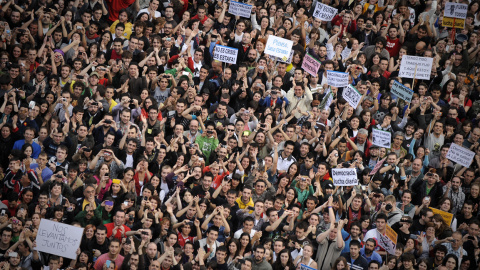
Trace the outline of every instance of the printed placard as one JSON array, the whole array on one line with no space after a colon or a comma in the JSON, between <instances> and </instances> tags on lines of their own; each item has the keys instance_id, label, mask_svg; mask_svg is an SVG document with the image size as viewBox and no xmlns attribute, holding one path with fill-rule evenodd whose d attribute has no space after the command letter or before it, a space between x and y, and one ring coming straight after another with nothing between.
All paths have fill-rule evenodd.
<instances>
[{"instance_id":1,"label":"printed placard","mask_svg":"<svg viewBox=\"0 0 480 270\"><path fill-rule=\"evenodd\" d=\"M269 35L267 43L264 52L266 54L275 56L285 60L286 61L289 57L293 45L293 41L278 37L271 35Z\"/></svg>"},{"instance_id":2,"label":"printed placard","mask_svg":"<svg viewBox=\"0 0 480 270\"><path fill-rule=\"evenodd\" d=\"M389 132L373 128L372 131L372 144L377 146L387 148L387 149L391 148L391 133Z\"/></svg>"},{"instance_id":3,"label":"printed placard","mask_svg":"<svg viewBox=\"0 0 480 270\"><path fill-rule=\"evenodd\" d=\"M431 71L433 62L433 58L427 57L423 57L404 55L402 58L399 74L398 77L412 78L419 79L430 80Z\"/></svg>"},{"instance_id":4,"label":"printed placard","mask_svg":"<svg viewBox=\"0 0 480 270\"><path fill-rule=\"evenodd\" d=\"M356 109L358 106L362 97L362 95L356 88L349 84L348 86L343 89L342 96L352 107L352 108Z\"/></svg>"},{"instance_id":5,"label":"printed placard","mask_svg":"<svg viewBox=\"0 0 480 270\"><path fill-rule=\"evenodd\" d=\"M377 162L373 169L369 174L369 175L373 175L377 173L378 171L382 166L386 159L385 157L384 159L381 159L383 160Z\"/></svg>"},{"instance_id":6,"label":"printed placard","mask_svg":"<svg viewBox=\"0 0 480 270\"><path fill-rule=\"evenodd\" d=\"M313 17L317 18L323 21L331 21L335 16L338 12L338 9L331 7L320 2L319 3L318 1L313 14Z\"/></svg>"},{"instance_id":7,"label":"printed placard","mask_svg":"<svg viewBox=\"0 0 480 270\"><path fill-rule=\"evenodd\" d=\"M313 76L316 76L321 65L321 62L316 59L309 54L307 53L304 58L303 60L302 67L304 70Z\"/></svg>"},{"instance_id":8,"label":"printed placard","mask_svg":"<svg viewBox=\"0 0 480 270\"><path fill-rule=\"evenodd\" d=\"M399 82L395 80L391 88L391 93L407 102L411 102L412 97L413 95L413 91L409 88Z\"/></svg>"},{"instance_id":9,"label":"printed placard","mask_svg":"<svg viewBox=\"0 0 480 270\"><path fill-rule=\"evenodd\" d=\"M224 46L220 45L216 45L215 48L214 52L213 59L222 62L232 64L236 64L238 53L238 49Z\"/></svg>"},{"instance_id":10,"label":"printed placard","mask_svg":"<svg viewBox=\"0 0 480 270\"><path fill-rule=\"evenodd\" d=\"M46 219L41 219L41 220L36 239L36 250L47 253L65 257L71 259L76 259L77 257L76 252L80 245L82 238L84 228L69 225L62 223L56 222Z\"/></svg>"},{"instance_id":11,"label":"printed placard","mask_svg":"<svg viewBox=\"0 0 480 270\"><path fill-rule=\"evenodd\" d=\"M228 12L233 15L242 17L246 18L250 18L251 16L251 11L253 6L239 2L234 1L230 1L229 9Z\"/></svg>"},{"instance_id":12,"label":"printed placard","mask_svg":"<svg viewBox=\"0 0 480 270\"><path fill-rule=\"evenodd\" d=\"M438 214L441 215L445 222L450 226L452 222L453 218L453 214L451 213L446 212L441 210L430 207L429 207L432 211L434 214Z\"/></svg>"},{"instance_id":13,"label":"printed placard","mask_svg":"<svg viewBox=\"0 0 480 270\"><path fill-rule=\"evenodd\" d=\"M475 153L466 148L465 148L454 143L452 143L449 149L446 157L450 160L459 164L465 167L470 167L471 164L475 155Z\"/></svg>"},{"instance_id":14,"label":"printed placard","mask_svg":"<svg viewBox=\"0 0 480 270\"><path fill-rule=\"evenodd\" d=\"M348 73L333 71L328 70L327 73L327 81L328 85L336 87L344 87L348 85Z\"/></svg>"},{"instance_id":15,"label":"printed placard","mask_svg":"<svg viewBox=\"0 0 480 270\"><path fill-rule=\"evenodd\" d=\"M339 169L332 169L332 176L333 182L335 186L351 186L358 185L358 179L357 175L356 170L355 168L341 168Z\"/></svg>"},{"instance_id":16,"label":"printed placard","mask_svg":"<svg viewBox=\"0 0 480 270\"><path fill-rule=\"evenodd\" d=\"M445 5L444 13L444 17L454 18L461 19L466 19L467 14L468 10L468 6L469 5L465 4L450 2L446 2Z\"/></svg>"},{"instance_id":17,"label":"printed placard","mask_svg":"<svg viewBox=\"0 0 480 270\"><path fill-rule=\"evenodd\" d=\"M383 248L390 254L395 255L395 251L397 242L397 234L387 223L386 225L386 234L384 235L378 232L378 236L380 237L376 240L378 240L378 244Z\"/></svg>"}]
</instances>

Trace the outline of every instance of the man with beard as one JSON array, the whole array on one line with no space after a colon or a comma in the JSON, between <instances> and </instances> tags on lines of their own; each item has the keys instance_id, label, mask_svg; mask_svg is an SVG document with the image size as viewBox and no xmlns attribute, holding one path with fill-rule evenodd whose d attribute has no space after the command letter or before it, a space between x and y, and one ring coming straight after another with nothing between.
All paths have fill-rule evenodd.
<instances>
[{"instance_id":1,"label":"man with beard","mask_svg":"<svg viewBox=\"0 0 480 270\"><path fill-rule=\"evenodd\" d=\"M452 201L452 212L454 215L459 212L460 212L462 206L463 206L465 199L465 195L461 189L462 181L459 176L454 176L451 181L447 182L447 183L443 188L444 196L442 197L446 198L450 198ZM443 148L442 151L443 153Z\"/></svg>"},{"instance_id":2,"label":"man with beard","mask_svg":"<svg viewBox=\"0 0 480 270\"><path fill-rule=\"evenodd\" d=\"M272 270L272 266L266 261L264 257L265 253L265 249L262 245L258 245L255 250L253 258L253 263L252 265L253 269Z\"/></svg>"},{"instance_id":3,"label":"man with beard","mask_svg":"<svg viewBox=\"0 0 480 270\"><path fill-rule=\"evenodd\" d=\"M378 253L374 251L377 245L375 240L371 238L368 238L364 246L360 251L361 256L365 258L369 264L372 261L376 261L380 263L381 265L382 261L382 258Z\"/></svg>"},{"instance_id":4,"label":"man with beard","mask_svg":"<svg viewBox=\"0 0 480 270\"><path fill-rule=\"evenodd\" d=\"M94 215L95 208L91 205L87 205L84 210L80 212L76 215L74 220L78 222L84 227L87 225L91 224L92 225L97 226L101 223L101 219ZM102 245L104 241L100 241L100 245ZM107 249L108 247L108 243L104 248ZM101 252L103 253L107 252L105 251L106 252Z\"/></svg>"},{"instance_id":5,"label":"man with beard","mask_svg":"<svg viewBox=\"0 0 480 270\"><path fill-rule=\"evenodd\" d=\"M434 256L429 258L429 265L430 269L433 269L441 265L447 253L447 249L444 245L440 244L438 244L433 248L433 252Z\"/></svg>"},{"instance_id":6,"label":"man with beard","mask_svg":"<svg viewBox=\"0 0 480 270\"><path fill-rule=\"evenodd\" d=\"M370 154L368 159L367 160L367 166L372 169L373 169L380 160L379 157L379 147L375 145L372 144L369 148L369 152Z\"/></svg>"},{"instance_id":7,"label":"man with beard","mask_svg":"<svg viewBox=\"0 0 480 270\"><path fill-rule=\"evenodd\" d=\"M254 48L250 48L248 51L247 57L246 61L245 61L248 67L248 69L255 68L257 65L256 56L257 58L257 52Z\"/></svg>"},{"instance_id":8,"label":"man with beard","mask_svg":"<svg viewBox=\"0 0 480 270\"><path fill-rule=\"evenodd\" d=\"M346 253L350 251L350 242L354 240L358 241L361 243L362 243L362 239L359 237L362 231L361 228L361 224L358 222L354 222L350 225L350 229L349 234L346 234L347 236L344 241L345 242L345 246L342 252L342 254ZM345 234L342 235L345 236Z\"/></svg>"},{"instance_id":9,"label":"man with beard","mask_svg":"<svg viewBox=\"0 0 480 270\"><path fill-rule=\"evenodd\" d=\"M370 155L370 148L372 144L368 139L367 140L369 134L367 130L362 128L358 132L356 137L352 137L351 139L356 145L359 151L360 151L364 152L367 159ZM348 142L347 146L349 150L352 150L352 146Z\"/></svg>"},{"instance_id":10,"label":"man with beard","mask_svg":"<svg viewBox=\"0 0 480 270\"><path fill-rule=\"evenodd\" d=\"M89 100L91 99L86 98L84 107L88 107L87 108L84 113L83 118L83 122L87 125L89 130L91 125L95 125L99 123L103 118L104 113L103 106L100 110L99 107L99 103L94 100Z\"/></svg>"},{"instance_id":11,"label":"man with beard","mask_svg":"<svg viewBox=\"0 0 480 270\"><path fill-rule=\"evenodd\" d=\"M381 55L379 56L389 59L390 57L389 53L385 48L387 42L385 38L383 37L377 37L374 44L367 47L366 47L364 51L368 59L374 55L372 54L378 53Z\"/></svg>"},{"instance_id":12,"label":"man with beard","mask_svg":"<svg viewBox=\"0 0 480 270\"><path fill-rule=\"evenodd\" d=\"M406 126L405 129L405 134L404 140L402 143L402 147L406 149L410 149L410 145L414 137L414 134L417 128L417 124L413 121L409 121Z\"/></svg>"}]
</instances>

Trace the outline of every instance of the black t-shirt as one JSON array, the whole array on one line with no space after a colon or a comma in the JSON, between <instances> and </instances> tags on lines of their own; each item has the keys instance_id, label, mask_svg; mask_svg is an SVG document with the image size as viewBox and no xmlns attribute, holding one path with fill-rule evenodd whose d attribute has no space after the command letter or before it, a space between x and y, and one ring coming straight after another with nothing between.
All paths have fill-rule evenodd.
<instances>
[{"instance_id":1,"label":"black t-shirt","mask_svg":"<svg viewBox=\"0 0 480 270\"><path fill-rule=\"evenodd\" d=\"M270 232L268 232L267 233L266 228L271 225L270 221L263 224L261 229L263 233L262 236L262 240L266 238L270 238L274 240L274 241L278 238L282 236L283 231L283 227L288 225L284 222L286 221L282 221L276 229Z\"/></svg>"},{"instance_id":2,"label":"black t-shirt","mask_svg":"<svg viewBox=\"0 0 480 270\"><path fill-rule=\"evenodd\" d=\"M192 197L199 196L199 198L204 198L206 194L206 192L202 187L200 184L199 186L195 186L192 190ZM210 186L208 192L210 193L210 197L212 196L215 191L216 190L211 187Z\"/></svg>"}]
</instances>

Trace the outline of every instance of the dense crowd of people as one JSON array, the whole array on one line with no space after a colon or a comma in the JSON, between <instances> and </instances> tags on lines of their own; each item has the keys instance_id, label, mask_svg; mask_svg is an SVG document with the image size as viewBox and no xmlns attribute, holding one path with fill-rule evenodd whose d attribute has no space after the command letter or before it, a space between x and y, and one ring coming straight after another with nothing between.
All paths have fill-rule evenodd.
<instances>
[{"instance_id":1,"label":"dense crowd of people","mask_svg":"<svg viewBox=\"0 0 480 270\"><path fill-rule=\"evenodd\" d=\"M338 11L331 21L320 21L314 0L250 1L231 9L231 1L191 0L5 0L0 2L0 197L0 269L159 270L176 269L267 270L300 269L302 265L321 270L474 270L479 266L480 214L480 89L478 77L480 64L480 0L458 1L469 6L463 29L443 27L445 1L429 0L321 0ZM42 218L83 228L83 235L75 258L38 251L35 241ZM429 80L399 77L399 72L404 55L433 58ZM363 96L355 108L342 96L345 88L329 85L328 70L348 73L349 82ZM273 36L293 41L290 58L265 54L267 41ZM341 187L332 177L332 169L354 168L359 185ZM471 166L463 166L446 157L453 144L475 153ZM215 48L218 44L238 51L233 64L216 61ZM409 103L389 91L396 80L414 91ZM374 128L392 134L388 149L372 142ZM317 74L301 67L307 54L322 63ZM249 16L237 16L239 6L251 11Z\"/></svg>"}]
</instances>

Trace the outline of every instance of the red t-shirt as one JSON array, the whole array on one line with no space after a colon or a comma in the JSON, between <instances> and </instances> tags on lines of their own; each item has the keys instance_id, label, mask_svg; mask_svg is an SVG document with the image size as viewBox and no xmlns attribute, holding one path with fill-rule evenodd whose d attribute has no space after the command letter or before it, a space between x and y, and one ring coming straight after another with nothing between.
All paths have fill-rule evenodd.
<instances>
[{"instance_id":1,"label":"red t-shirt","mask_svg":"<svg viewBox=\"0 0 480 270\"><path fill-rule=\"evenodd\" d=\"M194 241L194 237L190 236L184 237L181 232L179 233L178 234L178 244L183 248L186 242L190 242L193 243Z\"/></svg>"},{"instance_id":2,"label":"red t-shirt","mask_svg":"<svg viewBox=\"0 0 480 270\"><path fill-rule=\"evenodd\" d=\"M387 36L387 43L385 48L389 53L391 58L397 56L402 45L399 38L398 38L394 40L390 39L391 38Z\"/></svg>"},{"instance_id":3,"label":"red t-shirt","mask_svg":"<svg viewBox=\"0 0 480 270\"><path fill-rule=\"evenodd\" d=\"M105 224L105 226L107 229L107 237L111 237L113 232L114 227L115 227L114 223L107 223L109 224ZM117 232L115 236L114 237L119 240L121 241L122 239L122 235L120 229L117 229ZM129 231L131 230L130 228L124 225L122 225L124 229L125 233ZM125 236L125 234L124 233L124 238Z\"/></svg>"}]
</instances>

